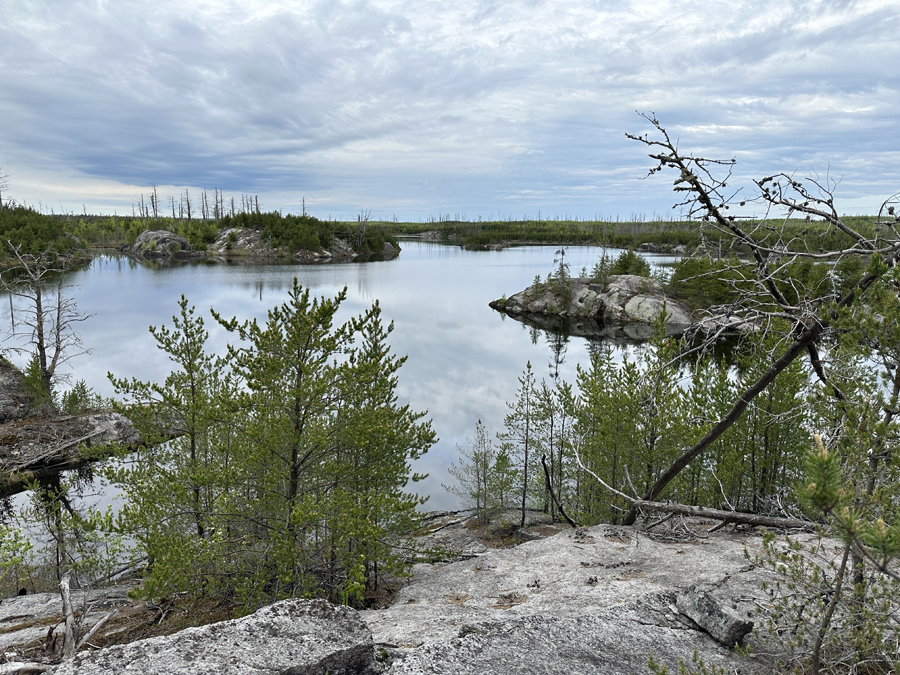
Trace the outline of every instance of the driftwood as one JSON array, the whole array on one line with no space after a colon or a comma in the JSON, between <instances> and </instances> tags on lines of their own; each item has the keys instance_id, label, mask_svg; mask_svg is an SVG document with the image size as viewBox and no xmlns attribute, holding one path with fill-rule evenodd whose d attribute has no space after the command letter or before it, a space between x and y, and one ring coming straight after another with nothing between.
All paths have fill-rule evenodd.
<instances>
[{"instance_id":1,"label":"driftwood","mask_svg":"<svg viewBox=\"0 0 900 675\"><path fill-rule=\"evenodd\" d=\"M768 516L734 511L729 511L672 503L663 503L637 499L633 501L632 508L636 511L652 511L691 516L703 517L722 521L724 523L735 523L776 528L812 530L818 525L814 522L800 519Z\"/></svg>"},{"instance_id":2,"label":"driftwood","mask_svg":"<svg viewBox=\"0 0 900 675\"><path fill-rule=\"evenodd\" d=\"M59 584L63 607L63 614L65 625L64 637L62 655L62 660L69 660L73 658L76 650L76 625L73 606L71 600L70 589L71 571L66 571Z\"/></svg>"},{"instance_id":3,"label":"driftwood","mask_svg":"<svg viewBox=\"0 0 900 675\"><path fill-rule=\"evenodd\" d=\"M109 411L60 418L28 417L0 424L0 497L10 496L24 491L35 482L58 475L61 471L75 469L111 455L115 446L135 447L143 442L131 422L121 414Z\"/></svg>"}]
</instances>

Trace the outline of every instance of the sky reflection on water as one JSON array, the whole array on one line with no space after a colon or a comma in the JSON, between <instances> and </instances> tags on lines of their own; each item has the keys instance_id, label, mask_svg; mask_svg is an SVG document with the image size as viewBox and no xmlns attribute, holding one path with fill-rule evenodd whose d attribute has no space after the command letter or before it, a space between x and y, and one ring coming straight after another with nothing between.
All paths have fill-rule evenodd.
<instances>
[{"instance_id":1,"label":"sky reflection on water","mask_svg":"<svg viewBox=\"0 0 900 675\"><path fill-rule=\"evenodd\" d=\"M246 265L197 263L154 269L122 257L100 256L86 269L70 274L71 291L81 311L95 315L79 326L85 346L94 351L71 362L74 378L83 379L103 396L113 394L106 374L162 382L171 368L167 356L157 349L147 326L169 324L183 292L203 317L210 334L210 348L221 353L229 337L208 314L211 306L226 318L265 320L266 310L285 299L294 275L317 295L333 296L346 285L348 294L337 318L345 320L362 312L378 300L385 323L395 322L390 341L394 353L409 356L399 375L398 398L420 411L427 410L440 441L412 469L430 476L412 488L420 494L431 496L425 509L456 509L459 500L440 487L453 481L446 471L480 418L492 433L501 431L508 401L513 401L519 378L529 359L538 377L548 377L551 351L545 334L535 337L527 327L488 308L488 301L522 290L539 274L543 277L553 268L555 248L534 246L475 252L441 244L409 241L395 261L320 265ZM576 365L589 361L586 340L571 338L560 375L574 384ZM573 275L593 266L602 250L594 247L570 247L566 253ZM9 327L9 306L4 301L2 322Z\"/></svg>"}]
</instances>

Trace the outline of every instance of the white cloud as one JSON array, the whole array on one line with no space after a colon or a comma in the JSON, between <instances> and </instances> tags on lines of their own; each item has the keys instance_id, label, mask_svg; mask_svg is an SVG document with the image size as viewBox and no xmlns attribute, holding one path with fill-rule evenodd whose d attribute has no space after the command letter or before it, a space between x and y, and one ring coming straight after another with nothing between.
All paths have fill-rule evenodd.
<instances>
[{"instance_id":1,"label":"white cloud","mask_svg":"<svg viewBox=\"0 0 900 675\"><path fill-rule=\"evenodd\" d=\"M634 180L646 165L640 148L625 140L624 132L645 130L634 110L655 111L685 145L714 156L737 156L749 176L776 170L834 169L844 175L848 199L864 200L900 184L900 171L883 157L898 122L898 14L893 1L841 2L592 2L580 0L546 2L436 1L264 2L29 2L1 0L0 61L4 66L4 85L0 91L0 163L11 176L12 195L33 203L73 199L92 208L123 211L152 184L258 193L270 209L298 203L301 194L323 212L351 214L363 206L412 218L449 210L484 215L501 210L559 212L589 216L666 208L674 199L662 182Z\"/></svg>"}]
</instances>

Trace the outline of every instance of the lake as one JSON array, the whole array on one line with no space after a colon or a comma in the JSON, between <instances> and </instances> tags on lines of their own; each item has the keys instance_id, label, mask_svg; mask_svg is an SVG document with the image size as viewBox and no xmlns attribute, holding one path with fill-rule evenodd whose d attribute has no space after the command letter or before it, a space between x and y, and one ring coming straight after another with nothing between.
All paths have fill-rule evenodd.
<instances>
[{"instance_id":1,"label":"lake","mask_svg":"<svg viewBox=\"0 0 900 675\"><path fill-rule=\"evenodd\" d=\"M171 362L158 349L147 327L170 323L182 293L199 309L210 333L210 348L223 353L228 336L209 315L210 306L227 318L265 320L266 310L285 299L295 276L316 294L332 297L346 285L348 292L338 319L358 315L378 300L385 323L395 322L389 341L395 353L409 357L399 374L398 397L418 411L426 411L440 440L412 469L430 476L413 487L420 494L431 497L425 509L457 509L459 501L440 486L454 481L446 471L480 418L492 434L501 431L508 401L513 401L521 373L529 360L538 378L548 377L552 354L547 337L489 308L488 301L523 290L538 275L544 277L553 269L556 247L526 246L494 251L465 251L456 246L420 241L402 241L402 253L391 261L310 265L189 262L158 267L119 256L100 255L86 268L66 276L80 311L94 315L78 326L85 346L93 352L73 360L68 371L106 397L113 393L106 374L162 382L170 370ZM574 384L576 365L588 363L587 340L570 338L560 376ZM593 267L603 250L597 247L569 247L566 256L572 275ZM3 326L10 327L9 302L2 300ZM672 261L671 256L646 256L654 264Z\"/></svg>"}]
</instances>

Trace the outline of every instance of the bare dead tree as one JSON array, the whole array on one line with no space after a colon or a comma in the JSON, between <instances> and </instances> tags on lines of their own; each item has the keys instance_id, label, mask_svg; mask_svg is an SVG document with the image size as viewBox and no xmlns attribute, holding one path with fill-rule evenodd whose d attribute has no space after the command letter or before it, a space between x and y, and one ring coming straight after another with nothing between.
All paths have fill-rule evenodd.
<instances>
[{"instance_id":1,"label":"bare dead tree","mask_svg":"<svg viewBox=\"0 0 900 675\"><path fill-rule=\"evenodd\" d=\"M0 208L3 208L3 192L9 189L9 185L8 180L9 176L2 173L2 167L0 167Z\"/></svg>"},{"instance_id":2,"label":"bare dead tree","mask_svg":"<svg viewBox=\"0 0 900 675\"><path fill-rule=\"evenodd\" d=\"M188 188L185 188L184 197L186 212L187 220L191 222L192 214L192 207Z\"/></svg>"},{"instance_id":3,"label":"bare dead tree","mask_svg":"<svg viewBox=\"0 0 900 675\"><path fill-rule=\"evenodd\" d=\"M9 348L17 353L32 353L37 359L43 388L48 397L52 394L52 384L59 366L77 356L90 352L83 345L74 326L92 316L78 311L75 300L65 294L61 270L47 266L46 257L21 253L21 246L7 242L19 265L0 274L0 289L25 301L25 308L19 311L20 319L11 326L10 331L13 335L25 335L28 339L27 345Z\"/></svg>"},{"instance_id":4,"label":"bare dead tree","mask_svg":"<svg viewBox=\"0 0 900 675\"><path fill-rule=\"evenodd\" d=\"M625 134L629 138L645 145L656 164L649 169L648 176L668 170L677 173L674 190L683 197L677 206L686 208L691 217L700 219L701 228L711 228L730 241L732 247L750 252L752 264L736 266L741 293L738 300L727 308L729 312L764 329L780 321L789 327L781 332L770 367L739 395L729 411L713 425L703 437L679 456L657 479L641 499L652 502L679 473L708 448L741 417L749 404L801 355L808 354L815 374L839 400L843 396L838 386L829 379L819 355L819 344L841 309L850 307L891 268L900 263L900 220L894 211L900 192L885 202L879 211L874 237L852 228L840 217L833 201L837 182L814 175L801 180L783 172L754 181L757 193L741 202L739 190L729 186L735 159L716 160L683 152L654 115L642 115L653 127L654 136ZM836 285L826 293L820 289L794 288L789 295L780 274L794 261L805 259L836 262L849 255L878 255L887 265L869 270L848 290L843 291ZM811 250L803 237L794 236L786 218L799 216L823 222L825 233L841 232L850 243L842 249ZM736 203L742 206L751 200L764 206L765 216L743 225L727 211ZM623 524L633 524L640 507L636 501L627 513ZM716 337L706 336L707 343Z\"/></svg>"},{"instance_id":5,"label":"bare dead tree","mask_svg":"<svg viewBox=\"0 0 900 675\"><path fill-rule=\"evenodd\" d=\"M153 185L153 189L150 197L154 220L159 219L159 199L157 191L157 187Z\"/></svg>"},{"instance_id":6,"label":"bare dead tree","mask_svg":"<svg viewBox=\"0 0 900 675\"><path fill-rule=\"evenodd\" d=\"M371 209L360 210L358 217L358 221L355 236L357 247L361 247L364 241L371 214Z\"/></svg>"}]
</instances>

